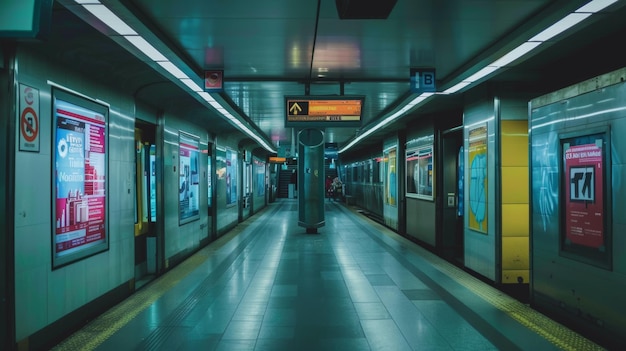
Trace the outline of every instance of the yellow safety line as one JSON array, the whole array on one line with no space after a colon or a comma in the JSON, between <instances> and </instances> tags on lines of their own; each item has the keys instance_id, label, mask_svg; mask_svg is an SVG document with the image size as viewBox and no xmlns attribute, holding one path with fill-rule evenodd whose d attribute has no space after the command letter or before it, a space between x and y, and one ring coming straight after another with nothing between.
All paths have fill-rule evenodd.
<instances>
[{"instance_id":1,"label":"yellow safety line","mask_svg":"<svg viewBox=\"0 0 626 351\"><path fill-rule=\"evenodd\" d=\"M569 351L596 350L605 350L604 348L590 340L527 306L519 301L467 274L452 264L427 251L416 245L406 245L413 248L436 268L491 304L524 326L540 335L561 349ZM402 239L408 243L409 241L369 218L358 216L374 225L382 233L393 239Z\"/></svg>"},{"instance_id":2,"label":"yellow safety line","mask_svg":"<svg viewBox=\"0 0 626 351\"><path fill-rule=\"evenodd\" d=\"M176 267L169 273L154 281L150 286L140 290L124 301L112 308L59 344L52 350L93 350L105 341L128 323L140 313L147 308L170 289L171 289L208 258L206 255L198 255L196 254Z\"/></svg>"},{"instance_id":3,"label":"yellow safety line","mask_svg":"<svg viewBox=\"0 0 626 351\"><path fill-rule=\"evenodd\" d=\"M249 223L239 223L236 228L182 262L168 272L120 303L98 317L52 349L56 351L74 350L89 351L93 350L122 328L167 292L208 259L211 253L216 251L247 227Z\"/></svg>"}]
</instances>

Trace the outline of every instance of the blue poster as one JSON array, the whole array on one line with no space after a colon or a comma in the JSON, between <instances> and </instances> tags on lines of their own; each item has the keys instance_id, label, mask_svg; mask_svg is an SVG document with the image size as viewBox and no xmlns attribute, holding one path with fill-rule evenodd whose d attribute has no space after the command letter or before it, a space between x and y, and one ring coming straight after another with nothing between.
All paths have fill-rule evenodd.
<instances>
[{"instance_id":1,"label":"blue poster","mask_svg":"<svg viewBox=\"0 0 626 351\"><path fill-rule=\"evenodd\" d=\"M458 164L457 173L458 171L457 180L458 187L457 192L458 196L457 207L457 217L464 217L464 148L462 145L459 150L458 157Z\"/></svg>"}]
</instances>

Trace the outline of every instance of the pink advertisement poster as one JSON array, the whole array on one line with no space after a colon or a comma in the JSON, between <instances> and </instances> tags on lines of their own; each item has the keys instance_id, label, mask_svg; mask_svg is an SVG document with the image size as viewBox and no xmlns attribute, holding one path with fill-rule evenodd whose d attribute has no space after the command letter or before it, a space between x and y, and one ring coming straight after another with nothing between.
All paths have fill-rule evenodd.
<instances>
[{"instance_id":1,"label":"pink advertisement poster","mask_svg":"<svg viewBox=\"0 0 626 351\"><path fill-rule=\"evenodd\" d=\"M565 221L566 239L575 244L593 248L598 248L604 245L603 190L603 149L595 144L583 144L585 145L566 146L564 154L565 160L565 205Z\"/></svg>"},{"instance_id":2,"label":"pink advertisement poster","mask_svg":"<svg viewBox=\"0 0 626 351\"><path fill-rule=\"evenodd\" d=\"M100 114L65 101L57 100L55 107L56 127L55 150L55 199L56 203L55 220L54 252L56 257L76 252L82 249L104 241L106 236L105 229L105 181L106 177L105 170L106 147L105 128L105 118Z\"/></svg>"}]
</instances>

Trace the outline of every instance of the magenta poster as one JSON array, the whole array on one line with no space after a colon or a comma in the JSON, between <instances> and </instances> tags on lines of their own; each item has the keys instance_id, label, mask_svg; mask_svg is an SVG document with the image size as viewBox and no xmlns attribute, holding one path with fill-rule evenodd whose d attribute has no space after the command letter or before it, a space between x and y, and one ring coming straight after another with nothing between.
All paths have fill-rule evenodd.
<instances>
[{"instance_id":1,"label":"magenta poster","mask_svg":"<svg viewBox=\"0 0 626 351\"><path fill-rule=\"evenodd\" d=\"M566 146L564 151L566 184L565 189L565 221L566 239L572 243L593 248L598 248L604 245L604 237L603 180L603 159L602 148L595 144L582 144L584 145Z\"/></svg>"},{"instance_id":2,"label":"magenta poster","mask_svg":"<svg viewBox=\"0 0 626 351\"><path fill-rule=\"evenodd\" d=\"M106 242L106 186L106 119L104 114L80 105L57 99L54 106L55 127L54 156L55 207L54 257L72 256L76 258L75 254Z\"/></svg>"}]
</instances>

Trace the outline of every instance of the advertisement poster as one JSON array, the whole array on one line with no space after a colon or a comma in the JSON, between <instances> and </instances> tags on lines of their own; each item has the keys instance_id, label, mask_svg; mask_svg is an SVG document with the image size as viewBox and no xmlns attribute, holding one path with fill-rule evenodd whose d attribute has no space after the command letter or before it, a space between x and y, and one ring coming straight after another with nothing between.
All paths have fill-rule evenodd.
<instances>
[{"instance_id":1,"label":"advertisement poster","mask_svg":"<svg viewBox=\"0 0 626 351\"><path fill-rule=\"evenodd\" d=\"M105 242L106 190L105 184L106 176L106 133L105 116L100 113L69 102L57 99L54 106L55 146L54 154L55 210L55 226L54 249L55 265L67 262L55 258L71 255Z\"/></svg>"},{"instance_id":2,"label":"advertisement poster","mask_svg":"<svg viewBox=\"0 0 626 351\"><path fill-rule=\"evenodd\" d=\"M406 188L407 196L428 199L432 200L433 173L433 149L431 145L427 147L415 148L406 150L406 171L407 175L406 182Z\"/></svg>"},{"instance_id":3,"label":"advertisement poster","mask_svg":"<svg viewBox=\"0 0 626 351\"><path fill-rule=\"evenodd\" d=\"M457 217L464 217L464 148L465 147L461 146L458 153L458 158L457 162L458 166L457 171L457 194L458 198L457 203Z\"/></svg>"},{"instance_id":4,"label":"advertisement poster","mask_svg":"<svg viewBox=\"0 0 626 351\"><path fill-rule=\"evenodd\" d=\"M386 169L386 173L385 203L392 206L397 206L397 180L396 157L396 149L394 148L385 153Z\"/></svg>"},{"instance_id":5,"label":"advertisement poster","mask_svg":"<svg viewBox=\"0 0 626 351\"><path fill-rule=\"evenodd\" d=\"M195 220L199 218L199 138L183 133L179 133L179 223L182 224Z\"/></svg>"},{"instance_id":6,"label":"advertisement poster","mask_svg":"<svg viewBox=\"0 0 626 351\"><path fill-rule=\"evenodd\" d=\"M568 143L564 144L565 173L565 222L566 242L596 249L604 247L604 217L603 194L603 161L602 138L595 143L572 146Z\"/></svg>"},{"instance_id":7,"label":"advertisement poster","mask_svg":"<svg viewBox=\"0 0 626 351\"><path fill-rule=\"evenodd\" d=\"M469 174L468 195L469 210L468 223L469 228L484 233L488 233L487 220L487 201L488 179L487 146L487 125L486 123L469 130L468 143L468 170Z\"/></svg>"},{"instance_id":8,"label":"advertisement poster","mask_svg":"<svg viewBox=\"0 0 626 351\"><path fill-rule=\"evenodd\" d=\"M255 159L254 162L255 171L256 177L256 195L259 196L263 196L265 193L265 162L262 162Z\"/></svg>"},{"instance_id":9,"label":"advertisement poster","mask_svg":"<svg viewBox=\"0 0 626 351\"><path fill-rule=\"evenodd\" d=\"M226 201L227 205L234 204L237 202L237 154L231 150L226 149Z\"/></svg>"},{"instance_id":10,"label":"advertisement poster","mask_svg":"<svg viewBox=\"0 0 626 351\"><path fill-rule=\"evenodd\" d=\"M213 200L213 195L212 197L213 192L212 179L212 173L211 156L210 153L207 157L207 180L208 202L208 212L210 216L212 212Z\"/></svg>"}]
</instances>

